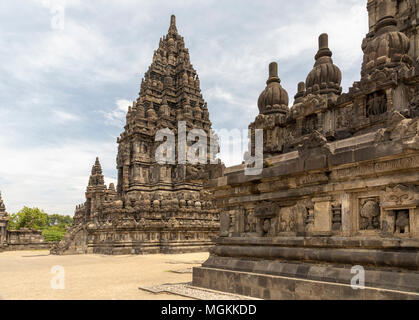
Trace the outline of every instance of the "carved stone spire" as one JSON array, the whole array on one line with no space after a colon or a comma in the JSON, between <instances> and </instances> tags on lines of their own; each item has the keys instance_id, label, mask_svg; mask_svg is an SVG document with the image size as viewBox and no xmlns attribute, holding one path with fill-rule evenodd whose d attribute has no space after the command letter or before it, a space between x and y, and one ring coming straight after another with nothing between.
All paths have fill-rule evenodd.
<instances>
[{"instance_id":1,"label":"carved stone spire","mask_svg":"<svg viewBox=\"0 0 419 320\"><path fill-rule=\"evenodd\" d=\"M176 132L178 127L178 121L185 121L187 130L194 129L202 129L210 135L211 127L207 107L203 108L206 104L201 93L200 80L196 71L190 61L190 55L188 50L185 46L184 39L179 35L176 25L176 19L174 14L171 18L170 27L168 33L160 39L158 47L153 56L152 62L144 76L141 85L140 95L137 100L137 109L132 111L123 132L118 140L120 145L117 159L118 167L118 181L117 190L120 197L139 189L144 190L154 183L164 180L169 184L172 176L165 168L159 173L160 169L151 167L155 164L155 151L160 143L155 141L155 134L158 129L167 128ZM177 173L182 169L172 168L172 172ZM179 178L172 174L179 180L184 178Z\"/></svg>"},{"instance_id":2,"label":"carved stone spire","mask_svg":"<svg viewBox=\"0 0 419 320\"><path fill-rule=\"evenodd\" d=\"M175 15L171 15L171 19L170 23L169 34L177 34L178 32L176 25L176 19Z\"/></svg>"},{"instance_id":3,"label":"carved stone spire","mask_svg":"<svg viewBox=\"0 0 419 320\"><path fill-rule=\"evenodd\" d=\"M260 96L258 100L258 104L259 110L261 114L268 114L281 112L282 113L287 113L289 100L288 95L285 89L280 85L281 81L278 76L278 66L276 62L272 62L269 66L269 77L267 81L267 86Z\"/></svg>"},{"instance_id":4,"label":"carved stone spire","mask_svg":"<svg viewBox=\"0 0 419 320\"><path fill-rule=\"evenodd\" d=\"M312 70L307 77L306 82L306 94L327 94L331 93L339 95L342 91L341 84L342 77L340 69L335 65L333 64L332 53L328 46L328 35L324 33L319 36L319 49L315 57L316 61Z\"/></svg>"},{"instance_id":5,"label":"carved stone spire","mask_svg":"<svg viewBox=\"0 0 419 320\"><path fill-rule=\"evenodd\" d=\"M91 175L89 181L89 186L104 186L104 177L102 173L102 170L100 162L98 157L97 156L95 163L92 168Z\"/></svg>"},{"instance_id":6,"label":"carved stone spire","mask_svg":"<svg viewBox=\"0 0 419 320\"><path fill-rule=\"evenodd\" d=\"M301 102L305 94L305 83L303 82L299 82L298 85L297 89L297 93L294 97L295 101L295 103L297 103Z\"/></svg>"}]
</instances>

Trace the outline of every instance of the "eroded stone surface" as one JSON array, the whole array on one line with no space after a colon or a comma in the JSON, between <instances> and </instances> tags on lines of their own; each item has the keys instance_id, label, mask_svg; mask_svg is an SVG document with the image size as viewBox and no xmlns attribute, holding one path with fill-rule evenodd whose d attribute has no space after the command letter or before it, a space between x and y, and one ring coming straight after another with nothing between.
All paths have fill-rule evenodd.
<instances>
[{"instance_id":1,"label":"eroded stone surface","mask_svg":"<svg viewBox=\"0 0 419 320\"><path fill-rule=\"evenodd\" d=\"M301 299L318 297L343 299L392 298L408 298L419 291L419 130L418 104L419 90L419 45L417 33L418 2L412 1L369 0L370 31L362 43L364 57L360 81L355 82L346 94L341 91L341 71L333 62L327 34L321 34L313 68L305 82L298 83L298 91L293 105L288 109L288 97L280 82L275 62L270 65L268 84L258 100L259 114L249 128L264 130L264 167L262 173L256 176L245 175L245 166L226 168L224 176L209 181L205 187L211 192L216 205L224 214L221 232L209 259L202 267L194 270L194 285L270 299ZM349 275L352 267L358 265L365 267L367 281L374 288L363 294L351 292ZM324 275L325 284L310 282L319 280L316 270ZM293 277L289 279L275 279L272 275ZM331 284L340 281L342 287ZM394 295L388 292L401 291Z\"/></svg>"},{"instance_id":2,"label":"eroded stone surface","mask_svg":"<svg viewBox=\"0 0 419 320\"><path fill-rule=\"evenodd\" d=\"M210 239L218 234L219 226L219 213L202 189L203 181L220 175L223 169L222 165L200 165L182 164L177 153L175 164L159 164L155 154L161 143L156 141L156 134L159 129L171 130L176 133L183 124L188 132L193 129L201 129L210 137L211 127L207 105L201 94L199 78L190 61L189 51L185 46L184 39L178 33L173 15L168 34L160 39L159 48L154 52L153 61L142 81L139 97L128 110L125 129L118 139L118 153L117 158L118 180L117 186L105 186L101 167L98 159L93 167L86 193L86 202L76 208L74 225L59 245L51 251L58 254L79 253L129 254L187 252L207 250L211 243ZM176 142L176 151L179 146L180 133Z\"/></svg>"}]
</instances>

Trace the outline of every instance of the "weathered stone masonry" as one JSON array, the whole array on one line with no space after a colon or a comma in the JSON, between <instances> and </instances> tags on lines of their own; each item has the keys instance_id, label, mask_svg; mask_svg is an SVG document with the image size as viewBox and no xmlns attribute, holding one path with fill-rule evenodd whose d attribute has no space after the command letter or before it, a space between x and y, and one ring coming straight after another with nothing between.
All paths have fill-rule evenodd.
<instances>
[{"instance_id":1,"label":"weathered stone masonry","mask_svg":"<svg viewBox=\"0 0 419 320\"><path fill-rule=\"evenodd\" d=\"M159 47L154 53L153 62L143 78L139 97L127 113L125 130L117 140L119 146L117 158L118 182L116 189L112 184L108 189L105 185L101 167L98 158L93 168L86 194L86 202L76 208L74 226L59 245L51 252L60 254L83 253L128 254L189 252L207 250L211 244L211 239L217 235L219 228L219 215L203 189L203 181L220 174L223 169L222 165L208 165L174 164L160 165L155 157L156 150L162 142L155 142L156 132L160 129L171 129L178 137L179 122L183 122L188 132L192 129L202 129L209 137L212 131L207 105L201 94L199 77L190 61L189 51L185 46L184 39L178 33L174 16L172 16L168 34L160 39Z\"/></svg>"},{"instance_id":2,"label":"weathered stone masonry","mask_svg":"<svg viewBox=\"0 0 419 320\"><path fill-rule=\"evenodd\" d=\"M260 176L245 176L244 165L226 169L222 177L210 180L206 185L220 211L220 235L208 261L193 271L193 282L195 286L269 299L419 299L419 48L418 35L419 1L370 0L368 4L370 30L362 44L364 55L360 81L354 83L347 93L342 94L340 69L333 63L326 33L321 35L314 65L305 82L299 83L294 105L288 109L288 95L281 86L276 63L271 63L267 87L258 99L259 114L249 128L264 130L264 168ZM365 290L351 289L352 267L358 265L365 268Z\"/></svg>"}]
</instances>

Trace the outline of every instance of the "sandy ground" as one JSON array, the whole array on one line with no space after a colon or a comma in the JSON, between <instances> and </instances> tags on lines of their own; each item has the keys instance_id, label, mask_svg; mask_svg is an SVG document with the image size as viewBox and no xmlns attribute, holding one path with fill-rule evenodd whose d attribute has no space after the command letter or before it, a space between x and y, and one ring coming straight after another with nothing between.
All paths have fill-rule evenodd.
<instances>
[{"instance_id":1,"label":"sandy ground","mask_svg":"<svg viewBox=\"0 0 419 320\"><path fill-rule=\"evenodd\" d=\"M164 294L155 295L138 289L139 286L149 286L161 284L190 282L193 274L187 273L182 274L171 272L183 270L199 265L208 258L208 253L200 253L169 255L123 256L86 255L58 256L49 255L49 251L18 251L0 253L0 299L15 299L19 300L36 299L58 299L63 300L86 299L92 300L96 299L117 300L124 299L128 300L135 299L144 300L175 299L186 299L179 296ZM55 290L51 288L51 281L55 275L50 271L55 265L64 267L65 276L64 281L65 289Z\"/></svg>"}]
</instances>

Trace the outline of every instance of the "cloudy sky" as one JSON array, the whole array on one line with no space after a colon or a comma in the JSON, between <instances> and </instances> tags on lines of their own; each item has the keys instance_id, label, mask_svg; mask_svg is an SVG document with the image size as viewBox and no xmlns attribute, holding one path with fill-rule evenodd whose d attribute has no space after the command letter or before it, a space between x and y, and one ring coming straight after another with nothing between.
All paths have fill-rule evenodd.
<instances>
[{"instance_id":1,"label":"cloudy sky","mask_svg":"<svg viewBox=\"0 0 419 320\"><path fill-rule=\"evenodd\" d=\"M304 81L313 64L319 34L327 32L335 64L341 68L343 75L343 87L345 91L359 76L362 54L360 46L367 29L366 0L261 0L178 0L89 0L1 0L0 6L0 187L9 213L16 212L25 205L39 207L51 213L73 214L75 205L84 202L84 193L90 171L96 156L100 157L107 183L114 182L116 177L115 161L117 149L116 139L123 129L126 108L131 101L136 100L142 76L148 67L161 36L167 33L171 13L176 15L178 29L190 50L191 60L200 77L203 94L208 104L213 127L217 129L245 129L257 114L257 98L265 86L269 61L278 61L282 84L289 94L291 104L299 81ZM240 154L233 159L221 156L229 166L240 162Z\"/></svg>"}]
</instances>

